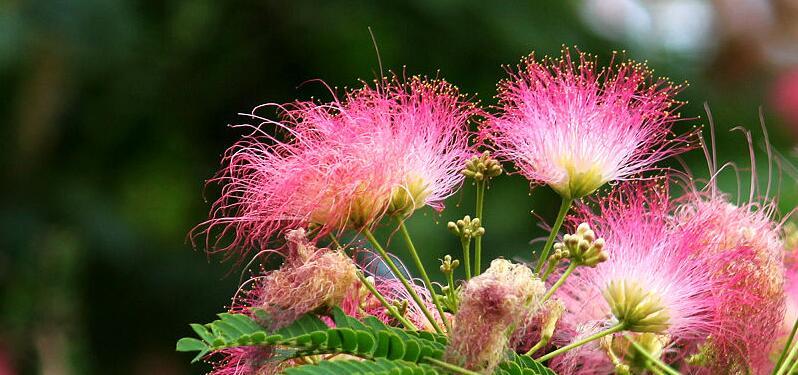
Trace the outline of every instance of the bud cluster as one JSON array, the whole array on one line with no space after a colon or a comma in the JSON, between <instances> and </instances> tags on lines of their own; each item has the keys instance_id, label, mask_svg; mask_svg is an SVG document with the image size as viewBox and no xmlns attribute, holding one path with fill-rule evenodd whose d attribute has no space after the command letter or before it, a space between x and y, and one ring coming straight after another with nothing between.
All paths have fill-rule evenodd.
<instances>
[{"instance_id":1,"label":"bud cluster","mask_svg":"<svg viewBox=\"0 0 798 375\"><path fill-rule=\"evenodd\" d=\"M439 296L439 299L449 311L456 313L459 306L459 288L455 288L454 277L453 279L454 270L459 267L460 263L459 259L453 259L448 253L441 262L440 271L447 277L447 285L444 285L441 289L444 296Z\"/></svg>"},{"instance_id":2,"label":"bud cluster","mask_svg":"<svg viewBox=\"0 0 798 375\"><path fill-rule=\"evenodd\" d=\"M472 218L467 215L462 219L458 220L455 222L448 222L447 227L451 232L462 239L467 240L484 235L485 230L482 226L479 218Z\"/></svg>"},{"instance_id":3,"label":"bud cluster","mask_svg":"<svg viewBox=\"0 0 798 375\"><path fill-rule=\"evenodd\" d=\"M481 155L472 157L466 164L466 168L461 171L461 174L469 178L472 178L477 181L483 181L500 175L503 171L500 163L491 157L489 151L484 151Z\"/></svg>"},{"instance_id":4,"label":"bud cluster","mask_svg":"<svg viewBox=\"0 0 798 375\"><path fill-rule=\"evenodd\" d=\"M604 250L605 242L603 238L597 238L595 233L587 223L581 223L574 234L566 234L563 239L563 242L556 243L553 248L553 253L550 258L550 261L558 261L559 259L566 258L579 265L594 267L600 263L608 260L608 253Z\"/></svg>"},{"instance_id":5,"label":"bud cluster","mask_svg":"<svg viewBox=\"0 0 798 375\"><path fill-rule=\"evenodd\" d=\"M440 271L447 275L453 272L460 265L460 261L458 259L454 259L449 255L445 255L441 265L440 267Z\"/></svg>"}]
</instances>

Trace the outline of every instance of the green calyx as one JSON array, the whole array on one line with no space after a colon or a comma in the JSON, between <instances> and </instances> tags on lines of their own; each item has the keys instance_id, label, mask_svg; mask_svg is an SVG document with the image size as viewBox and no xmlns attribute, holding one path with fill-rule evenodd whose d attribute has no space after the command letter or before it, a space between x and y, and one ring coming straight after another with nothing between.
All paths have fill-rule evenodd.
<instances>
[{"instance_id":1,"label":"green calyx","mask_svg":"<svg viewBox=\"0 0 798 375\"><path fill-rule=\"evenodd\" d=\"M625 329L634 332L647 332L659 334L664 333L669 326L670 315L660 296L651 291L645 290L638 282L623 280L617 280L609 283L602 293L616 319L624 325Z\"/></svg>"}]
</instances>

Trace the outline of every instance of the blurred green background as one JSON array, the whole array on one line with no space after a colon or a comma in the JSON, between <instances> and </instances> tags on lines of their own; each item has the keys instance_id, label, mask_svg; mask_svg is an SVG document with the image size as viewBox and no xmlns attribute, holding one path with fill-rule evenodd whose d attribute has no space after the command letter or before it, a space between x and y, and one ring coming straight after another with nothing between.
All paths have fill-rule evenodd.
<instances>
[{"instance_id":1,"label":"blurred green background","mask_svg":"<svg viewBox=\"0 0 798 375\"><path fill-rule=\"evenodd\" d=\"M0 374L184 374L205 372L205 365L189 365L190 356L173 352L176 339L191 334L187 323L208 321L225 307L238 284L239 270L186 244L188 230L204 219L218 189L202 187L219 167L220 153L242 133L225 125L247 122L237 114L260 104L326 95L320 84L302 84L317 77L335 86L357 85L357 79L371 79L380 71L367 27L373 27L385 69L444 77L491 105L496 83L505 74L501 64L513 64L530 51L557 55L562 44L574 45L607 59L612 50L626 50L630 57L647 61L660 74L692 84L681 97L690 101L682 110L684 117L702 117L678 125L682 131L707 122L702 103L708 102L716 119L721 159L735 160L747 181L748 151L743 135L727 131L738 125L753 130L760 178L766 179L767 165L757 111L762 106L782 172L774 174L779 180L783 213L798 202L793 151L798 131L798 9L795 1L676 0L496 1L415 0L400 2L352 1L196 1L7 0L0 2L0 190ZM547 188L531 189L520 176L502 176L490 187L486 205L486 260L498 256L529 260L529 241L542 235L532 211L552 221L558 201ZM413 216L410 226L433 271L444 253L460 254L456 239L445 231L445 223L472 211L474 188L468 185L452 198L442 215L427 210ZM696 150L683 158L697 176L707 176L702 154ZM737 184L733 171L722 175L722 188L737 195Z\"/></svg>"}]
</instances>

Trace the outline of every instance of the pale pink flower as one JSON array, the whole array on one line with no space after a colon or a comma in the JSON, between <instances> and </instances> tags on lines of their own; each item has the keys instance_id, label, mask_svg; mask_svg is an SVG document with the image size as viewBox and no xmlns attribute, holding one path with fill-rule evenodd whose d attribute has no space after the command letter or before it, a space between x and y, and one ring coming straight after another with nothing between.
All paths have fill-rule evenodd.
<instances>
[{"instance_id":1,"label":"pale pink flower","mask_svg":"<svg viewBox=\"0 0 798 375\"><path fill-rule=\"evenodd\" d=\"M607 182L632 179L639 173L654 169L653 164L688 148L685 136L674 137L670 129L680 116L675 112L682 104L673 98L682 88L661 78L654 78L652 71L642 64L631 61L616 62L615 55L606 68L598 68L596 59L582 52L578 52L578 61L574 62L569 49L564 49L560 58L548 58L538 61L533 54L522 60L517 72L510 72L510 78L500 82L498 95L500 114L488 120L482 131L482 137L488 140L498 157L514 162L519 172L534 183L547 184L565 198L578 198L591 193Z\"/></svg>"},{"instance_id":2,"label":"pale pink flower","mask_svg":"<svg viewBox=\"0 0 798 375\"><path fill-rule=\"evenodd\" d=\"M534 308L545 291L543 283L535 276L533 271L521 264L514 264L503 259L495 259L484 273L469 280L465 285L461 293L461 302L458 310L454 317L453 328L445 355L446 359L472 370L490 374L509 349L509 341L515 327L524 321L526 309Z\"/></svg>"}]
</instances>

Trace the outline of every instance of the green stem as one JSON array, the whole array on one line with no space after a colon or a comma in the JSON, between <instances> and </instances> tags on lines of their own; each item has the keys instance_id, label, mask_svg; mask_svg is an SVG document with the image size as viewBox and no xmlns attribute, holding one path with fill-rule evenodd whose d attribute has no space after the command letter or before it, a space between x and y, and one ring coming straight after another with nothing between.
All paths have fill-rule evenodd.
<instances>
[{"instance_id":1,"label":"green stem","mask_svg":"<svg viewBox=\"0 0 798 375\"><path fill-rule=\"evenodd\" d=\"M469 370L449 363L444 361L439 360L429 357L425 357L424 360L429 363L440 367L450 371L457 374L466 375L481 375L480 373Z\"/></svg>"},{"instance_id":2,"label":"green stem","mask_svg":"<svg viewBox=\"0 0 798 375\"><path fill-rule=\"evenodd\" d=\"M398 226L413 260L418 270L434 304L440 316L441 320L444 324L448 332L451 332L451 327L440 303L437 294L434 289L431 281L419 257L403 219L397 217Z\"/></svg>"},{"instance_id":3,"label":"green stem","mask_svg":"<svg viewBox=\"0 0 798 375\"><path fill-rule=\"evenodd\" d=\"M484 198L486 186L486 180L476 182L477 187L476 206L476 216L480 221L480 226L484 227L483 209L484 207ZM482 240L482 236L477 236L475 239L475 250L474 271L474 275L477 276L481 273L481 260Z\"/></svg>"},{"instance_id":4,"label":"green stem","mask_svg":"<svg viewBox=\"0 0 798 375\"><path fill-rule=\"evenodd\" d=\"M793 374L797 372L798 372L798 360L793 363L793 364L790 368L785 374Z\"/></svg>"},{"instance_id":5,"label":"green stem","mask_svg":"<svg viewBox=\"0 0 798 375\"><path fill-rule=\"evenodd\" d=\"M413 330L419 330L413 323L408 320L397 311L395 306L391 305L372 284L366 278L361 272L357 272L357 276L363 285L370 291L373 296L377 298L380 303L385 307L390 314L400 322L407 328Z\"/></svg>"},{"instance_id":6,"label":"green stem","mask_svg":"<svg viewBox=\"0 0 798 375\"><path fill-rule=\"evenodd\" d=\"M456 293L454 280L453 271L449 271L447 275L448 287L447 293L447 297L449 302L449 306L452 313L456 313L457 305L458 305Z\"/></svg>"},{"instance_id":7,"label":"green stem","mask_svg":"<svg viewBox=\"0 0 798 375\"><path fill-rule=\"evenodd\" d=\"M471 276L470 253L470 238L461 237L461 244L463 251L463 256L465 272L466 276L465 275L466 281L470 280Z\"/></svg>"},{"instance_id":8,"label":"green stem","mask_svg":"<svg viewBox=\"0 0 798 375\"><path fill-rule=\"evenodd\" d=\"M790 374L788 367L792 362L798 352L798 343L795 343L783 362L779 367L776 373L777 375ZM791 368L795 368L795 364L793 364ZM798 360L796 360L796 364L798 364Z\"/></svg>"},{"instance_id":9,"label":"green stem","mask_svg":"<svg viewBox=\"0 0 798 375\"><path fill-rule=\"evenodd\" d=\"M571 274L578 265L575 261L571 261L568 267L565 271L550 289L543 297L540 303L547 301L554 293L565 281L567 277Z\"/></svg>"},{"instance_id":10,"label":"green stem","mask_svg":"<svg viewBox=\"0 0 798 375\"><path fill-rule=\"evenodd\" d=\"M652 374L657 375L663 375L666 373L661 370L655 365L651 363L647 363L646 366L646 368L652 372Z\"/></svg>"},{"instance_id":11,"label":"green stem","mask_svg":"<svg viewBox=\"0 0 798 375\"><path fill-rule=\"evenodd\" d=\"M784 361L786 356L798 330L798 319L796 319L790 334L786 343L772 372L772 374L776 374L778 370L781 366Z\"/></svg>"},{"instance_id":12,"label":"green stem","mask_svg":"<svg viewBox=\"0 0 798 375\"><path fill-rule=\"evenodd\" d=\"M680 375L680 373L669 366L660 360L660 359L653 356L646 350L636 342L634 340L631 336L625 334L625 337L637 351L654 364L661 369L666 373L670 375Z\"/></svg>"},{"instance_id":13,"label":"green stem","mask_svg":"<svg viewBox=\"0 0 798 375\"><path fill-rule=\"evenodd\" d=\"M563 223L566 215L574 199L567 198L563 198L562 201L557 218L542 251L535 270L536 273L540 273L543 266L547 262L550 250Z\"/></svg>"},{"instance_id":14,"label":"green stem","mask_svg":"<svg viewBox=\"0 0 798 375\"><path fill-rule=\"evenodd\" d=\"M549 353L537 359L539 362L543 362L552 358L558 355L585 344L598 339L607 335L622 331L625 329L625 324L622 322L618 323L618 324L603 331L599 332L584 339L573 343Z\"/></svg>"},{"instance_id":15,"label":"green stem","mask_svg":"<svg viewBox=\"0 0 798 375\"><path fill-rule=\"evenodd\" d=\"M401 272L387 253L379 243L372 233L368 228L365 228L361 231L366 238L378 252L395 276L399 279L414 301L422 311L425 316L438 334L443 334L443 332L428 309L415 290Z\"/></svg>"},{"instance_id":16,"label":"green stem","mask_svg":"<svg viewBox=\"0 0 798 375\"><path fill-rule=\"evenodd\" d=\"M541 337L541 339L531 348L524 354L527 356L531 356L547 344L549 340L549 338Z\"/></svg>"}]
</instances>

